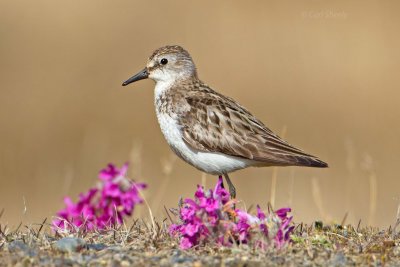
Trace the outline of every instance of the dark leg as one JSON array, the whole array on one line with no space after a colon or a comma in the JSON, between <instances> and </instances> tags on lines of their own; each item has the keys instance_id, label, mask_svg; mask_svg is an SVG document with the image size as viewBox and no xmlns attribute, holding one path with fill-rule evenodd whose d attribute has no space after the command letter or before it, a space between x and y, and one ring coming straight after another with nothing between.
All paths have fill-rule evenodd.
<instances>
[{"instance_id":1,"label":"dark leg","mask_svg":"<svg viewBox=\"0 0 400 267\"><path fill-rule=\"evenodd\" d=\"M235 199L236 197L236 190L228 175L229 174L224 174L224 176L229 188L229 192L231 197L231 199Z\"/></svg>"}]
</instances>

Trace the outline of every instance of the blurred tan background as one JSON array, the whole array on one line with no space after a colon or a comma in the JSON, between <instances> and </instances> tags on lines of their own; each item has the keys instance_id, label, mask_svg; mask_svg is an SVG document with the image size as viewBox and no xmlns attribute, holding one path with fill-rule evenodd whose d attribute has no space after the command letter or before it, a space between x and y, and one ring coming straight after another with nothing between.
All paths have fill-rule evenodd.
<instances>
[{"instance_id":1,"label":"blurred tan background","mask_svg":"<svg viewBox=\"0 0 400 267\"><path fill-rule=\"evenodd\" d=\"M282 168L275 170L268 168L243 170L230 175L238 188L238 195L247 205L259 203L265 207L271 199L272 176L277 175L274 202L276 207L291 205L296 222L310 222L317 219L340 222L348 211L347 222L368 224L386 227L394 222L400 198L400 184L398 167L400 160L400 91L400 46L398 1L255 1L251 2L211 1L55 1L1 0L0 7L0 207L6 209L0 223L39 222L63 207L62 199L65 194L75 197L96 182L97 172L109 162L120 164L132 159L131 172L135 179L149 183L146 197L158 219L164 218L163 206L175 207L179 197L192 196L196 185L202 181L202 173L173 156L158 127L153 104L153 82L149 80L121 88L121 83L142 68L153 50L167 44L181 44L192 54L202 79L221 92L238 100L277 133L283 133L289 142L330 163L330 169ZM215 185L215 177L206 176L207 187ZM146 209L140 207L135 216L147 216Z\"/></svg>"}]
</instances>

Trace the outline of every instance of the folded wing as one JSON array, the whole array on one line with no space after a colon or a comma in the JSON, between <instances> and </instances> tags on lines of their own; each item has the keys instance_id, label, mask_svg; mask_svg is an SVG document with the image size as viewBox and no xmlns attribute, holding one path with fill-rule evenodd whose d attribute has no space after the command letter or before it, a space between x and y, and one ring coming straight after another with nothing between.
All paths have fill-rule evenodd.
<instances>
[{"instance_id":1,"label":"folded wing","mask_svg":"<svg viewBox=\"0 0 400 267\"><path fill-rule=\"evenodd\" d=\"M261 165L294 166L327 167L327 164L316 157L308 154L299 149L292 146L283 140L275 134L243 107L233 100L220 94L205 86L202 90L188 95L185 99L190 108L180 119L184 141L193 148L201 151L210 152L217 152L256 161Z\"/></svg>"}]
</instances>

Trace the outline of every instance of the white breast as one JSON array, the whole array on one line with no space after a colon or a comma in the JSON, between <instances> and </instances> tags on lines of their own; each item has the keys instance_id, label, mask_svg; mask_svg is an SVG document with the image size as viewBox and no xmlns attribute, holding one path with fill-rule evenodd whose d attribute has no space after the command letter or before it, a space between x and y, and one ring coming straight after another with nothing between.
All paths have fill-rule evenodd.
<instances>
[{"instance_id":1,"label":"white breast","mask_svg":"<svg viewBox=\"0 0 400 267\"><path fill-rule=\"evenodd\" d=\"M188 163L201 170L207 173L214 174L220 174L227 173L253 165L252 161L215 152L203 152L189 147L182 137L180 127L177 123L176 115L171 115L159 112L158 108L156 107L157 118L164 136L170 146L176 154ZM167 90L167 88L162 88L159 83L157 83L155 96L157 103L157 99L163 91Z\"/></svg>"}]
</instances>

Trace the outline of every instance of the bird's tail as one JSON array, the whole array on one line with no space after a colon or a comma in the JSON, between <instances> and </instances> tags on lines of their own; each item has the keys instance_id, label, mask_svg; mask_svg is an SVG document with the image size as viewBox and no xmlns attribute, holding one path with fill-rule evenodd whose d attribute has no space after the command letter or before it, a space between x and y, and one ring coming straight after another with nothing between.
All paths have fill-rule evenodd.
<instances>
[{"instance_id":1,"label":"bird's tail","mask_svg":"<svg viewBox=\"0 0 400 267\"><path fill-rule=\"evenodd\" d=\"M324 168L328 167L328 164L325 162L313 156L295 156L296 159L295 160L299 163L295 165L297 166L312 167Z\"/></svg>"}]
</instances>

